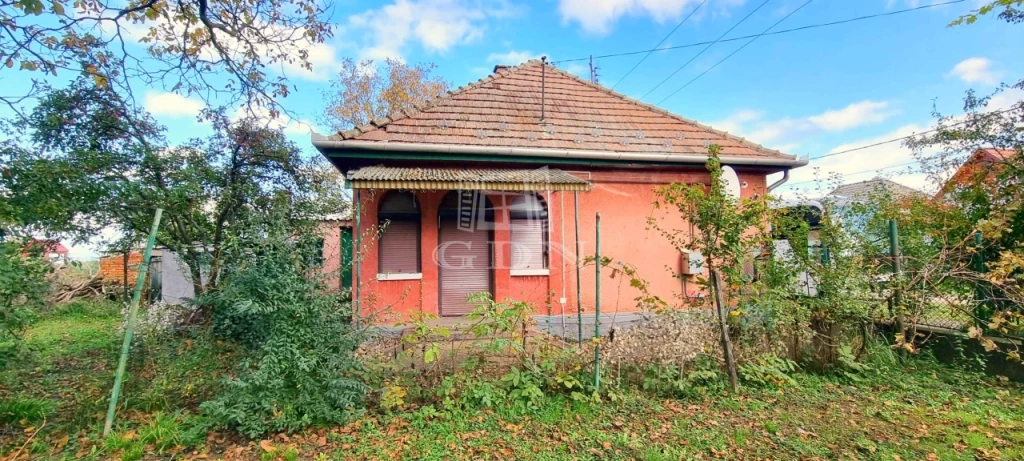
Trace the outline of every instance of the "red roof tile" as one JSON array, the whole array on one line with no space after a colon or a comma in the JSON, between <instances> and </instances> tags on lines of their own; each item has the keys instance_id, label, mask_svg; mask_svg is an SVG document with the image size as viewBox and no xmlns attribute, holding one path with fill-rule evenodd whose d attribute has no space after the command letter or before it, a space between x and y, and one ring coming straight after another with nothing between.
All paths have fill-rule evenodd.
<instances>
[{"instance_id":1,"label":"red roof tile","mask_svg":"<svg viewBox=\"0 0 1024 461\"><path fill-rule=\"evenodd\" d=\"M542 71L542 61L532 60L518 66L496 69L496 73L467 86L461 87L438 100L409 113L395 114L331 137L342 148L346 141L447 145L598 151L626 153L705 154L709 143L720 144L723 156L783 159L795 158L630 98L589 82L549 65ZM542 77L544 81L545 117L541 123Z\"/></svg>"}]
</instances>

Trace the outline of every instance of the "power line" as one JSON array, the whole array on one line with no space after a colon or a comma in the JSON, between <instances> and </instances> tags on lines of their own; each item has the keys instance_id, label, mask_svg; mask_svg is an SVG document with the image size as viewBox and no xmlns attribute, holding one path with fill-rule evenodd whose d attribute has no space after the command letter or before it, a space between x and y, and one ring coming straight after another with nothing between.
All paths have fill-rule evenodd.
<instances>
[{"instance_id":1,"label":"power line","mask_svg":"<svg viewBox=\"0 0 1024 461\"><path fill-rule=\"evenodd\" d=\"M627 77L643 62L670 37L694 14L707 2L707 0L703 0L699 5L690 12L687 16L683 18L681 22L654 47L654 49L649 50L645 56L639 61L624 75L610 88L613 89Z\"/></svg>"},{"instance_id":2,"label":"power line","mask_svg":"<svg viewBox=\"0 0 1024 461\"><path fill-rule=\"evenodd\" d=\"M834 152L816 157L810 158L810 160L816 160L857 151L912 138L925 134L934 132L960 125L971 123L974 120L965 120L963 121L905 136L878 142L867 145ZM905 166L920 162L922 160L915 160L910 162L881 168L867 170L840 175L844 177L860 174ZM1008 109L987 113L993 115L998 115L1014 111L1019 109L1019 107L1013 107ZM789 186L817 181L815 180L809 180L785 184Z\"/></svg>"},{"instance_id":3,"label":"power line","mask_svg":"<svg viewBox=\"0 0 1024 461\"><path fill-rule=\"evenodd\" d=\"M669 80L680 71L695 60L712 46L717 43L729 33L749 18L771 0L765 0L756 8L750 12L739 21L722 34L714 41L710 43L693 57L678 68L662 81L653 88L651 89L640 98L642 100Z\"/></svg>"},{"instance_id":4,"label":"power line","mask_svg":"<svg viewBox=\"0 0 1024 461\"><path fill-rule=\"evenodd\" d=\"M963 121L940 127L905 136L882 141L867 145L826 154L816 157L810 158L810 160L815 160L830 157L847 153L866 149L903 140L910 139L925 134L935 132L955 126L969 123L974 120L965 120ZM993 115L997 115L1013 111L1018 110L1017 106L1009 109L988 113Z\"/></svg>"},{"instance_id":5,"label":"power line","mask_svg":"<svg viewBox=\"0 0 1024 461\"><path fill-rule=\"evenodd\" d=\"M881 168L865 170L856 172L843 174L839 174L840 177L844 177L862 174L864 173L875 172L895 168L907 166L920 162L920 160L916 160L909 162L890 166ZM813 180L808 180L790 183L785 184L785 186L792 186L800 184L810 183L817 182L818 178Z\"/></svg>"},{"instance_id":6,"label":"power line","mask_svg":"<svg viewBox=\"0 0 1024 461\"><path fill-rule=\"evenodd\" d=\"M952 0L947 2L930 4L899 10L851 18L830 22L808 25L771 32L762 35L770 36L849 23L859 21L900 14L954 4L962 3L967 0ZM666 47L609 54L593 56L598 59L629 56L660 51L664 51L687 48L716 43L722 43L742 40L755 37L762 34L754 34L713 41L706 41ZM555 64L583 61L589 60L589 57L567 59L552 62Z\"/></svg>"},{"instance_id":7,"label":"power line","mask_svg":"<svg viewBox=\"0 0 1024 461\"><path fill-rule=\"evenodd\" d=\"M655 104L658 105L670 98L687 87L701 77L746 47L797 12L809 4L812 0L807 0L807 1L770 26L761 33L755 36L728 55L689 81L685 84Z\"/></svg>"}]
</instances>

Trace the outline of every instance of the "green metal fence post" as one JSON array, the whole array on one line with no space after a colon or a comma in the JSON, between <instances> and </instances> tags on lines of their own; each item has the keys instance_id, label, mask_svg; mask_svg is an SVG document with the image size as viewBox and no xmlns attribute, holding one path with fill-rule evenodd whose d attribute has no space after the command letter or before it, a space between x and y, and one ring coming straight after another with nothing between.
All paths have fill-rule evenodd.
<instances>
[{"instance_id":1,"label":"green metal fence post","mask_svg":"<svg viewBox=\"0 0 1024 461\"><path fill-rule=\"evenodd\" d=\"M155 213L151 231L144 252L142 262L137 274L137 278L125 328L125 333L117 368L115 374L115 378L104 426L103 435L107 436L111 430L113 421L126 367L138 310L151 256L163 210L158 208Z\"/></svg>"},{"instance_id":2,"label":"green metal fence post","mask_svg":"<svg viewBox=\"0 0 1024 461\"><path fill-rule=\"evenodd\" d=\"M595 330L594 334L595 344L595 359L594 378L595 390L599 390L600 384L600 345L599 341L600 335L600 310L601 288L601 270L602 262L600 252L600 231L601 215L599 211L596 215L595 263L596 268L595 297Z\"/></svg>"}]
</instances>

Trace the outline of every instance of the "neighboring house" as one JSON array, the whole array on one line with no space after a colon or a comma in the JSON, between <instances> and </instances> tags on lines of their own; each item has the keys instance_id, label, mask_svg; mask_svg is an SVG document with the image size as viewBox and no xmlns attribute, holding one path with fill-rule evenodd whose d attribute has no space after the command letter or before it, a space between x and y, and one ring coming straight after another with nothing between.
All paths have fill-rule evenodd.
<instances>
[{"instance_id":1,"label":"neighboring house","mask_svg":"<svg viewBox=\"0 0 1024 461\"><path fill-rule=\"evenodd\" d=\"M924 197L924 193L915 189L908 187L887 179L881 178L876 178L870 180L846 184L839 186L829 193L827 197L837 202L858 201L865 201L875 196L884 195L888 196L895 200L901 200Z\"/></svg>"},{"instance_id":2,"label":"neighboring house","mask_svg":"<svg viewBox=\"0 0 1024 461\"><path fill-rule=\"evenodd\" d=\"M182 304L193 298L195 292L188 264L175 253L164 248L154 248L152 252L149 267L147 272L146 297L151 302L161 301L173 305ZM137 248L127 253L111 253L101 257L99 273L106 283L115 283L124 286L129 296L134 288L138 277L138 270L143 260L143 250Z\"/></svg>"},{"instance_id":3,"label":"neighboring house","mask_svg":"<svg viewBox=\"0 0 1024 461\"><path fill-rule=\"evenodd\" d=\"M68 260L69 250L58 241L54 240L31 239L26 243L22 249L22 254L28 256L41 257L53 264L59 266L65 264Z\"/></svg>"},{"instance_id":4,"label":"neighboring house","mask_svg":"<svg viewBox=\"0 0 1024 461\"><path fill-rule=\"evenodd\" d=\"M326 275L324 281L328 288L336 290L340 287L345 288L351 288L353 281L352 277L353 261L352 257L353 249L352 218L350 213L342 213L322 216L319 220L318 226L321 237L322 260L321 265L322 273Z\"/></svg>"},{"instance_id":5,"label":"neighboring house","mask_svg":"<svg viewBox=\"0 0 1024 461\"><path fill-rule=\"evenodd\" d=\"M936 195L937 199L951 192L958 186L967 185L979 181L994 179L1000 165L1017 155L1024 155L1020 150L985 148L976 150L946 182ZM992 187L999 187L998 183L992 181Z\"/></svg>"},{"instance_id":6,"label":"neighboring house","mask_svg":"<svg viewBox=\"0 0 1024 461\"><path fill-rule=\"evenodd\" d=\"M487 291L498 301L510 298L531 302L538 313L559 314L576 313L578 287L584 312L593 313L595 298L595 269L592 262L577 272L577 246L583 259L595 255L595 214L601 213L601 256L633 265L653 293L669 299L682 293L696 294L695 273L678 278L672 273L685 270L684 259L661 234L648 228L648 218L660 219L667 228L689 229L684 216L652 206L657 188L675 182L706 184L710 178L705 166L709 144L720 144L722 162L737 171L741 197L767 193L766 175L805 165L808 161L781 153L624 96L533 59L516 67L496 66L493 74L413 111L399 113L329 137L314 135L313 145L343 173L354 197L356 237L364 251L355 266L354 297L363 315L386 310L400 315L418 311L446 316L461 316L474 309L466 295ZM637 292L623 276L611 277L614 264L602 273L601 312L634 311Z\"/></svg>"}]
</instances>

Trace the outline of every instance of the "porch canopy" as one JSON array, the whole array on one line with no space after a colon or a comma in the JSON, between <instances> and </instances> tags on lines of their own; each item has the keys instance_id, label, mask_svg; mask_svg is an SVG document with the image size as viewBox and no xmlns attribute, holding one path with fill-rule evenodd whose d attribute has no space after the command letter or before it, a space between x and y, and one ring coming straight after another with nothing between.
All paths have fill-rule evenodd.
<instances>
[{"instance_id":1,"label":"porch canopy","mask_svg":"<svg viewBox=\"0 0 1024 461\"><path fill-rule=\"evenodd\" d=\"M589 182L558 169L543 168L535 169L466 169L444 168L413 168L372 166L349 171L345 178L352 189L452 190L530 191L589 191L592 186Z\"/></svg>"}]
</instances>

